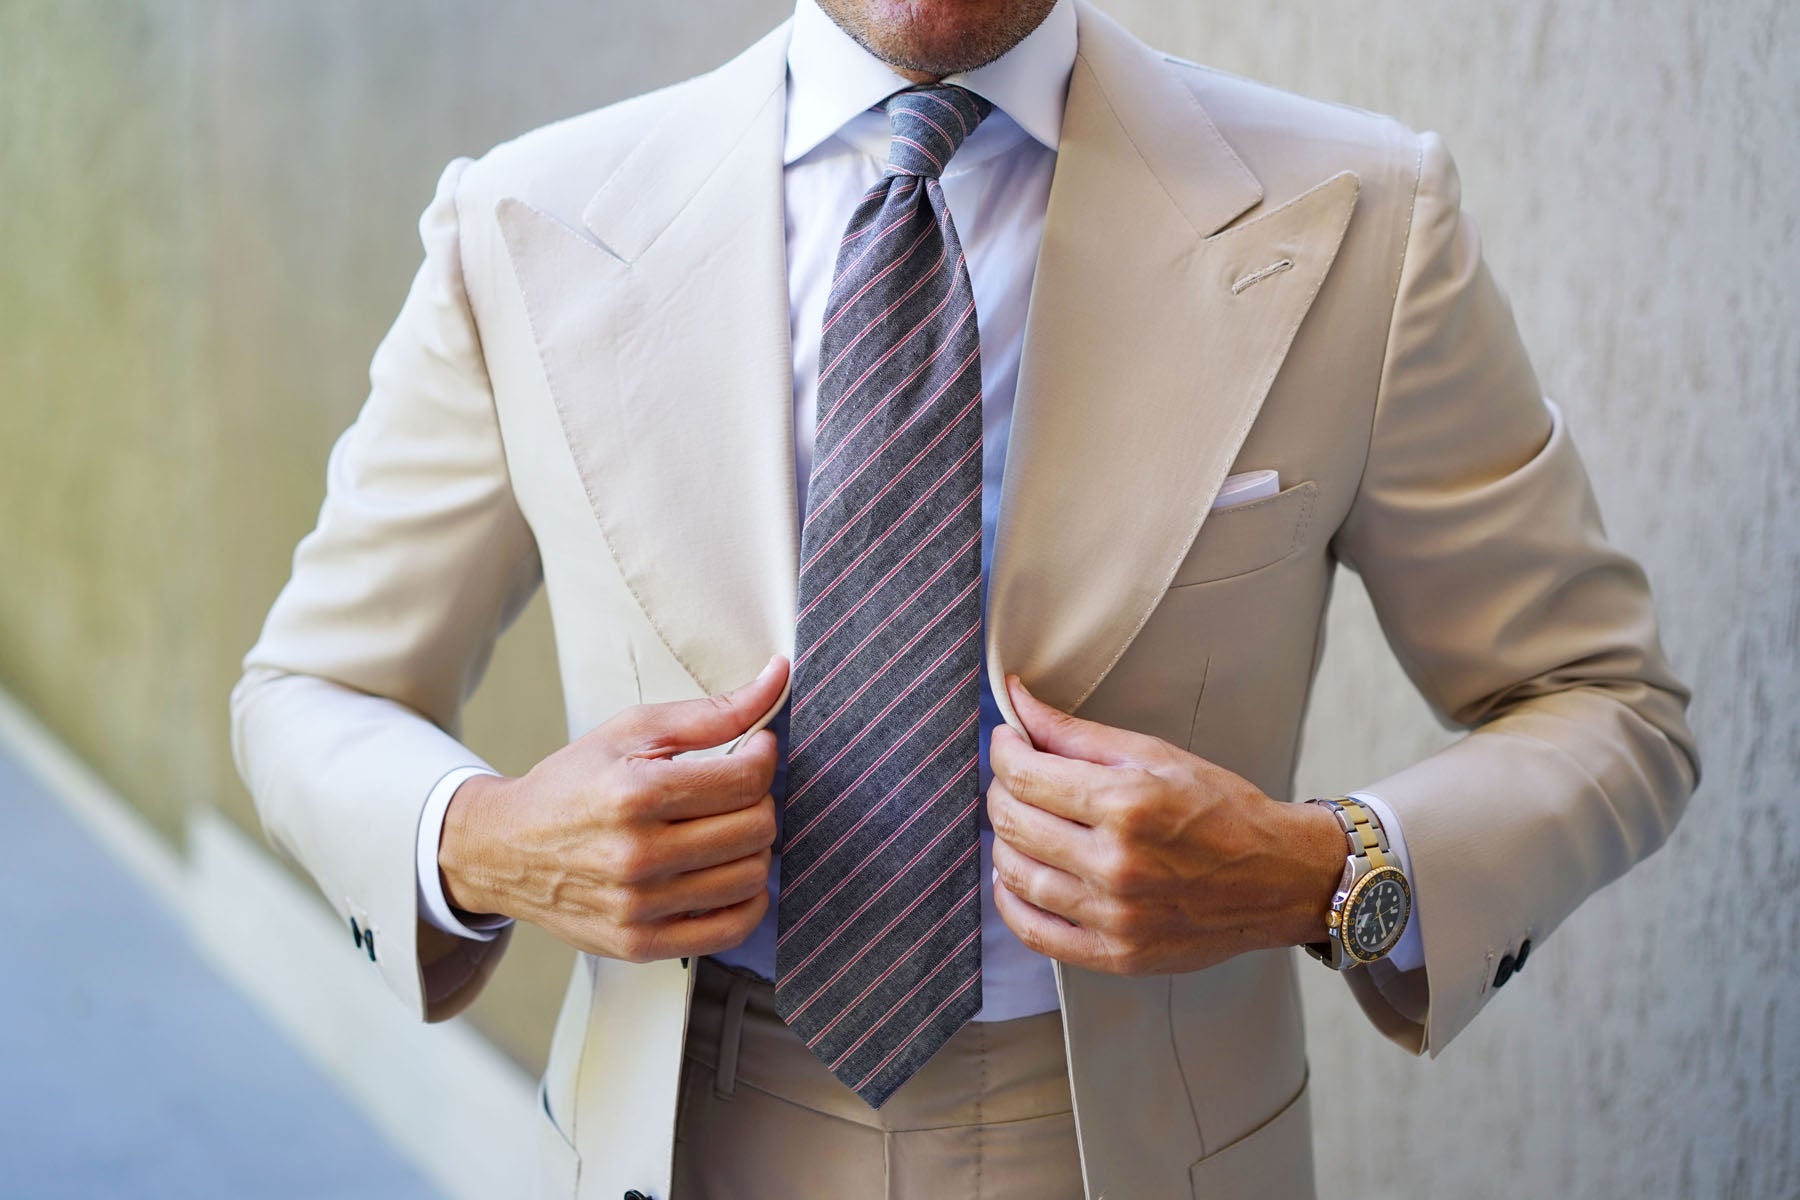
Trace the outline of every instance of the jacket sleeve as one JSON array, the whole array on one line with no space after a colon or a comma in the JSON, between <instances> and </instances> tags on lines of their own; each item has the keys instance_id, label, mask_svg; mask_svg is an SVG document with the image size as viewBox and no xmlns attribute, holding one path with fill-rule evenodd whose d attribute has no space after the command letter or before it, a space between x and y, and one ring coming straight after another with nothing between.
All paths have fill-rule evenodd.
<instances>
[{"instance_id":1,"label":"jacket sleeve","mask_svg":"<svg viewBox=\"0 0 1800 1200\"><path fill-rule=\"evenodd\" d=\"M1483 263L1477 230L1461 208L1457 170L1437 134L1418 135L1418 177L1364 476L1336 543L1337 553L1361 575L1395 656L1442 721L1471 731L1446 749L1361 789L1383 798L1404 826L1423 938L1424 966L1401 974L1377 965L1346 976L1365 1012L1387 1035L1414 1052L1439 1052L1493 996L1498 963L1529 938L1537 946L1585 898L1663 844L1699 778L1698 758L1684 715L1689 693L1673 674L1661 648L1647 580L1637 564L1607 541L1586 474L1560 410L1541 392L1505 300Z\"/></svg>"},{"instance_id":2,"label":"jacket sleeve","mask_svg":"<svg viewBox=\"0 0 1800 1200\"><path fill-rule=\"evenodd\" d=\"M397 318L373 355L367 401L329 454L325 495L316 526L297 546L291 576L274 603L230 698L232 749L270 841L308 871L345 924L345 950L374 962L393 991L422 1020L439 1021L465 1008L483 986L510 939L510 926L487 943L458 938L419 919L415 845L421 811L436 781L457 767L485 764L458 740L461 705L484 672L495 640L530 598L542 577L534 539L514 500L478 334L464 290L456 195L468 158L448 164L419 223L425 256Z\"/></svg>"}]
</instances>

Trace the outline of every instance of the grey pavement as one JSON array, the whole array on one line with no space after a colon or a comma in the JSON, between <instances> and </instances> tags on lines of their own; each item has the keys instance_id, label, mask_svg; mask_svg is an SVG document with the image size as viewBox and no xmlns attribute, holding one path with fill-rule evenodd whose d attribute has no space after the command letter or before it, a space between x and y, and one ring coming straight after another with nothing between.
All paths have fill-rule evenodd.
<instances>
[{"instance_id":1,"label":"grey pavement","mask_svg":"<svg viewBox=\"0 0 1800 1200\"><path fill-rule=\"evenodd\" d=\"M178 920L27 774L0 751L0 1198L7 1200L83 1200L309 1198L425 1199L439 1196L332 1084L199 957Z\"/></svg>"}]
</instances>

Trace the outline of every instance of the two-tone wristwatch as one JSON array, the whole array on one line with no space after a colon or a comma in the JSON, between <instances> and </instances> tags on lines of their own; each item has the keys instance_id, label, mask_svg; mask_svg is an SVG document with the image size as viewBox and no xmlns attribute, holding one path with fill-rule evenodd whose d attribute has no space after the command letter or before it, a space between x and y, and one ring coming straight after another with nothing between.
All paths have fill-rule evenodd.
<instances>
[{"instance_id":1,"label":"two-tone wristwatch","mask_svg":"<svg viewBox=\"0 0 1800 1200\"><path fill-rule=\"evenodd\" d=\"M1332 812L1345 832L1349 851L1344 871L1328 915L1328 941L1305 945L1308 952L1337 971L1381 960L1400 941L1412 908L1410 884L1391 852L1378 818L1364 804L1347 797L1312 799Z\"/></svg>"}]
</instances>

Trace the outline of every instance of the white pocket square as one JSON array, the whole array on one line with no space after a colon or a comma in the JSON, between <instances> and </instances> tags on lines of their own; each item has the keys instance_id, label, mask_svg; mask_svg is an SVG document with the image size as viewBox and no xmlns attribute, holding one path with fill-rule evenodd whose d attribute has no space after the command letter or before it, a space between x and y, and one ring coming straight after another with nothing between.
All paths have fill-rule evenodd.
<instances>
[{"instance_id":1,"label":"white pocket square","mask_svg":"<svg viewBox=\"0 0 1800 1200\"><path fill-rule=\"evenodd\" d=\"M1211 506L1213 511L1223 510L1279 494L1279 477L1276 471L1266 469L1231 475L1227 477L1215 497Z\"/></svg>"}]
</instances>

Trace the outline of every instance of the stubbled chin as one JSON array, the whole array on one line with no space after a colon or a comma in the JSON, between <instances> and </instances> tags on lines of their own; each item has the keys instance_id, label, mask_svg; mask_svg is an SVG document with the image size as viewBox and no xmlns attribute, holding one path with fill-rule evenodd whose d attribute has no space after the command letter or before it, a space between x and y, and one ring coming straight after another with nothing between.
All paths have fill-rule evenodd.
<instances>
[{"instance_id":1,"label":"stubbled chin","mask_svg":"<svg viewBox=\"0 0 1800 1200\"><path fill-rule=\"evenodd\" d=\"M1050 0L820 0L821 9L879 58L901 68L940 75L971 69L997 58L1039 24L1051 6Z\"/></svg>"},{"instance_id":2,"label":"stubbled chin","mask_svg":"<svg viewBox=\"0 0 1800 1200\"><path fill-rule=\"evenodd\" d=\"M990 39L971 36L946 36L935 30L930 37L893 36L885 38L876 48L878 56L889 62L941 75L967 69L992 59L995 55L978 53L981 45Z\"/></svg>"}]
</instances>

